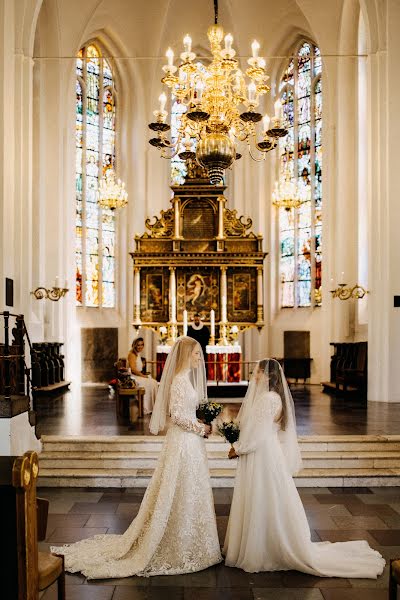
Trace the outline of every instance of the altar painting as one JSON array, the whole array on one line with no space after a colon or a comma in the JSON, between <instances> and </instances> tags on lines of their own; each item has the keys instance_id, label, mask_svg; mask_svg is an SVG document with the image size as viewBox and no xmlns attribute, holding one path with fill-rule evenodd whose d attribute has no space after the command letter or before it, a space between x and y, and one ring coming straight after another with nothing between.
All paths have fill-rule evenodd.
<instances>
[{"instance_id":1,"label":"altar painting","mask_svg":"<svg viewBox=\"0 0 400 600\"><path fill-rule=\"evenodd\" d=\"M178 319L183 317L183 310L187 310L189 316L191 319L196 312L208 319L211 308L216 312L216 318L219 319L219 281L218 272L203 267L202 269L197 269L191 268L183 270L177 270L177 307Z\"/></svg>"}]
</instances>

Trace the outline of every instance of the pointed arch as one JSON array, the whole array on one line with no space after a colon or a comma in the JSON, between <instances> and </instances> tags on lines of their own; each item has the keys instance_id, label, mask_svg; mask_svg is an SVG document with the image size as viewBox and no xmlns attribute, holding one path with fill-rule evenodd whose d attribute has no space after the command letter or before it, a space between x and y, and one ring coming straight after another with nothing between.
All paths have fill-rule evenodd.
<instances>
[{"instance_id":1,"label":"pointed arch","mask_svg":"<svg viewBox=\"0 0 400 600\"><path fill-rule=\"evenodd\" d=\"M76 302L78 306L114 308L116 304L116 221L114 212L109 209L101 209L97 203L97 192L100 181L109 167L115 169L116 157L116 119L117 93L111 59L107 57L100 44L95 39L82 46L78 53L76 61L76 248Z\"/></svg>"},{"instance_id":2,"label":"pointed arch","mask_svg":"<svg viewBox=\"0 0 400 600\"><path fill-rule=\"evenodd\" d=\"M296 45L279 81L277 94L281 99L285 116L288 123L288 135L279 141L279 178L282 179L287 169L291 178L297 185L303 202L299 208L287 210L279 207L279 236L280 248L279 261L280 265L281 307L285 308L319 306L321 302L322 262L322 62L320 50L312 41L303 38Z\"/></svg>"}]
</instances>

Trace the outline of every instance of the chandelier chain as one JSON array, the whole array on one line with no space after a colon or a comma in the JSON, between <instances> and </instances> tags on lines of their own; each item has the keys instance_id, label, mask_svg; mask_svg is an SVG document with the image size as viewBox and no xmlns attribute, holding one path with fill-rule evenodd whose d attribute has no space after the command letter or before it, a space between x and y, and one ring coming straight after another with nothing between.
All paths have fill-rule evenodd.
<instances>
[{"instance_id":1,"label":"chandelier chain","mask_svg":"<svg viewBox=\"0 0 400 600\"><path fill-rule=\"evenodd\" d=\"M218 0L214 0L214 24L217 25L218 23Z\"/></svg>"}]
</instances>

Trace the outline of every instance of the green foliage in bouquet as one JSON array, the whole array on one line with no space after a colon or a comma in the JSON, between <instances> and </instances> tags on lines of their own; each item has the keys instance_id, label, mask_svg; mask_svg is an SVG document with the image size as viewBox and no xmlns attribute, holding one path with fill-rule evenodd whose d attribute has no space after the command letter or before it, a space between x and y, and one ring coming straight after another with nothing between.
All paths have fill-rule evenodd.
<instances>
[{"instance_id":1,"label":"green foliage in bouquet","mask_svg":"<svg viewBox=\"0 0 400 600\"><path fill-rule=\"evenodd\" d=\"M240 430L238 424L233 421L228 422L224 422L218 426L218 431L228 442L232 444L236 442L239 438Z\"/></svg>"},{"instance_id":2,"label":"green foliage in bouquet","mask_svg":"<svg viewBox=\"0 0 400 600\"><path fill-rule=\"evenodd\" d=\"M223 408L221 404L213 402L206 402L198 406L196 413L198 418L207 424L211 424L214 419L220 414Z\"/></svg>"}]
</instances>

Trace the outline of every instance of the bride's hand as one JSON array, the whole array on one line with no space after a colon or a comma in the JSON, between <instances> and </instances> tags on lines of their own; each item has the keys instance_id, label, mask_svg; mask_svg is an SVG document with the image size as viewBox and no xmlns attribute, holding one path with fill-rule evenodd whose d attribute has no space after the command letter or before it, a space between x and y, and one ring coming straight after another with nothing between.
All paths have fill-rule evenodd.
<instances>
[{"instance_id":1,"label":"bride's hand","mask_svg":"<svg viewBox=\"0 0 400 600\"><path fill-rule=\"evenodd\" d=\"M232 447L229 451L228 458L231 459L237 458L238 456L234 448Z\"/></svg>"},{"instance_id":2,"label":"bride's hand","mask_svg":"<svg viewBox=\"0 0 400 600\"><path fill-rule=\"evenodd\" d=\"M211 425L207 424L204 424L205 430L205 435L208 437L210 435L211 431Z\"/></svg>"}]
</instances>

